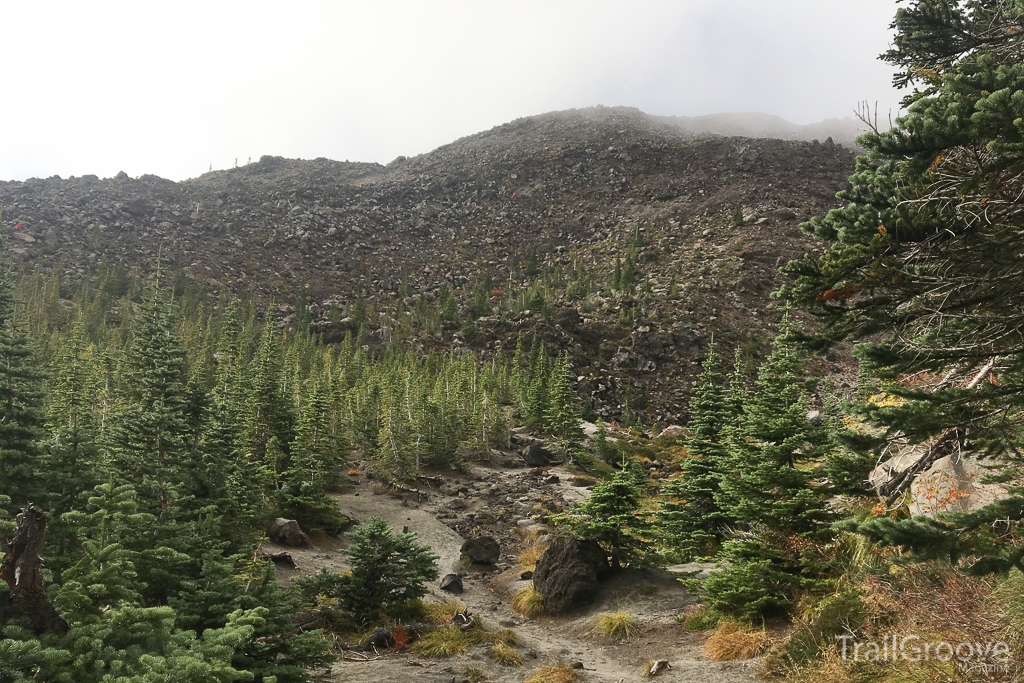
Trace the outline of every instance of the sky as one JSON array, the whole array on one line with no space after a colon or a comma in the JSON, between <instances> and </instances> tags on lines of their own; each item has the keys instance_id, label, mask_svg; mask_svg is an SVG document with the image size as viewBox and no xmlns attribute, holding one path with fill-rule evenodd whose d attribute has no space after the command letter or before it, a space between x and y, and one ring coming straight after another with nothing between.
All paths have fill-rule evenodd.
<instances>
[{"instance_id":1,"label":"sky","mask_svg":"<svg viewBox=\"0 0 1024 683\"><path fill-rule=\"evenodd\" d=\"M109 178L122 170L134 177L148 173L179 180L271 155L387 163L399 155L412 156L515 119L544 112L598 105L636 107L650 114L690 116L729 112L765 112L802 124L852 115L859 101L879 102L880 120L897 111L900 94L891 87L892 68L876 59L889 45L896 0L520 0L509 3L486 0L164 1L10 2L3 7L3 95L0 105L0 180L91 174Z\"/></svg>"}]
</instances>

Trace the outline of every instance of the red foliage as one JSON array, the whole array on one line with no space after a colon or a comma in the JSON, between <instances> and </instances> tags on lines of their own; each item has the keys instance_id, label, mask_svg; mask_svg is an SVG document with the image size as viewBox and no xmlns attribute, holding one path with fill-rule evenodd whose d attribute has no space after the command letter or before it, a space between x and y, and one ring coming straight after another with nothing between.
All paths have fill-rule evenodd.
<instances>
[{"instance_id":1,"label":"red foliage","mask_svg":"<svg viewBox=\"0 0 1024 683\"><path fill-rule=\"evenodd\" d=\"M404 650L409 643L410 639L403 626L400 624L393 628L392 634L395 644L394 648L396 652Z\"/></svg>"}]
</instances>

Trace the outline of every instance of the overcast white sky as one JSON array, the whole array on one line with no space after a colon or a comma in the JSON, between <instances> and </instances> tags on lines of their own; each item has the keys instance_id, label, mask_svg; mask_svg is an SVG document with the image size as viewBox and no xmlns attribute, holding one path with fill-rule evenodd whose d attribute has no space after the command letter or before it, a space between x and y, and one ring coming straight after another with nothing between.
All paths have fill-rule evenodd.
<instances>
[{"instance_id":1,"label":"overcast white sky","mask_svg":"<svg viewBox=\"0 0 1024 683\"><path fill-rule=\"evenodd\" d=\"M684 115L747 111L773 113L800 124L850 115L859 100L879 101L882 112L895 111L899 96L891 87L891 68L876 59L888 46L895 0L564 0L519 0L513 3L466 0L201 1L49 2L4 2L0 180L76 175L155 174L178 180L267 155L386 162L401 154L411 156L522 116L575 107L627 105L655 114Z\"/></svg>"}]
</instances>

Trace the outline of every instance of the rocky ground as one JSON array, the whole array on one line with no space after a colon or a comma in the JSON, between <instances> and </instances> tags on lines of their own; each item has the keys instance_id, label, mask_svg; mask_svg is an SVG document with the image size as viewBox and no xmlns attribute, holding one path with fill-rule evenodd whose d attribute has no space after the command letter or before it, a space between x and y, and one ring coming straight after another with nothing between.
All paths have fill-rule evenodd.
<instances>
[{"instance_id":1,"label":"rocky ground","mask_svg":"<svg viewBox=\"0 0 1024 683\"><path fill-rule=\"evenodd\" d=\"M707 342L713 336L727 359L737 347L754 356L772 334L780 312L769 294L783 282L777 266L821 246L799 230L798 223L837 205L836 195L853 169L854 152L830 142L697 136L677 121L646 115L634 109L597 107L523 118L410 159L400 157L388 165L265 157L257 162L178 183L151 176L100 179L93 176L0 182L1 230L22 270L60 278L62 294L70 297L81 279L103 265L146 272L160 259L164 270L204 286L213 295L226 291L272 302L282 325L296 323L293 307L300 298L308 302L314 329L331 342L356 327L349 315L360 297L373 316L363 322L368 344L385 342L420 299L433 303L446 286L459 292L463 325L415 334L418 345L439 348L468 345L485 354L499 345L513 345L520 334L540 336L550 348L572 353L586 407L607 420L621 419L627 400L647 424L680 422ZM590 274L596 290L585 297L550 291L542 311L525 306L476 317L467 306L472 289L488 277L495 293L527 290L535 280L526 271L532 255L547 272L578 270ZM637 253L637 285L647 291L643 299L611 291L612 272L631 245ZM738 209L744 224L733 224Z\"/></svg>"},{"instance_id":2,"label":"rocky ground","mask_svg":"<svg viewBox=\"0 0 1024 683\"><path fill-rule=\"evenodd\" d=\"M695 601L668 570L627 570L603 583L594 605L565 617L526 619L510 609L512 596L531 582L522 579L517 557L524 528L546 534L551 528L532 519L543 511L561 509L589 494L579 472L561 467L533 469L511 453L496 453L492 462L475 464L469 471L436 473L421 481L420 493L386 491L364 476L353 477L344 491L336 496L341 512L362 523L374 516L384 518L393 528L412 531L439 556L440 575L452 572L462 575L464 593L453 597L482 619L487 629L512 628L519 635L523 668L502 667L488 658L484 645L474 646L465 655L433 661L413 654L349 655L322 675L324 681L380 683L399 681L439 683L464 680L467 669L482 670L493 683L518 683L527 679L536 668L564 663L581 663L585 682L641 681L643 666L652 660L668 660L672 666L657 678L668 683L743 683L755 680L754 662L711 663L701 655L702 636L683 629L673 618ZM297 568L278 570L283 582L327 568L333 572L347 568L338 544L328 539L314 539L313 547L302 549L268 545L263 550L291 553ZM625 610L641 623L642 633L630 641L609 640L590 633L598 613ZM494 567L463 565L459 553L465 539L486 534L499 541L502 556ZM433 581L427 600L443 602L454 599Z\"/></svg>"}]
</instances>

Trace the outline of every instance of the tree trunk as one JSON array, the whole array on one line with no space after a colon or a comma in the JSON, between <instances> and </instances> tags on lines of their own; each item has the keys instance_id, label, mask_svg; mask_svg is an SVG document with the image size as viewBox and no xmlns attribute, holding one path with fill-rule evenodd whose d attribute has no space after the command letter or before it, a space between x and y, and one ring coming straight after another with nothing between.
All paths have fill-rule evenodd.
<instances>
[{"instance_id":1,"label":"tree trunk","mask_svg":"<svg viewBox=\"0 0 1024 683\"><path fill-rule=\"evenodd\" d=\"M0 565L0 578L7 583L7 590L0 593L0 626L13 621L18 621L37 634L49 632L62 633L68 631L68 625L45 598L44 591L42 551L44 546L46 514L33 506L29 506L16 516L17 527L14 537L7 544L7 551Z\"/></svg>"}]
</instances>

